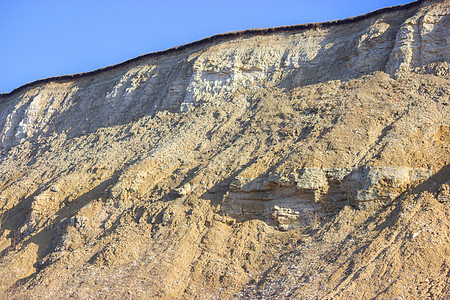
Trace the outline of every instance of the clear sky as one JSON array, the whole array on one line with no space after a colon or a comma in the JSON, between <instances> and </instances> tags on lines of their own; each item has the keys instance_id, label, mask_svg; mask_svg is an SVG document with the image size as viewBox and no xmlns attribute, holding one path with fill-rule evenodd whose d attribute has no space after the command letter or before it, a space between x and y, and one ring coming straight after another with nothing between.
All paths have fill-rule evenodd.
<instances>
[{"instance_id":1,"label":"clear sky","mask_svg":"<svg viewBox=\"0 0 450 300\"><path fill-rule=\"evenodd\" d=\"M409 0L271 0L221 0L187 0L183 1L171 0L150 1L137 0L0 0L0 93L9 92L18 87L32 81L49 77L90 71L127 60L146 53L162 50L194 41L216 34L254 28L262 28L341 19L366 13L380 8L413 2Z\"/></svg>"}]
</instances>

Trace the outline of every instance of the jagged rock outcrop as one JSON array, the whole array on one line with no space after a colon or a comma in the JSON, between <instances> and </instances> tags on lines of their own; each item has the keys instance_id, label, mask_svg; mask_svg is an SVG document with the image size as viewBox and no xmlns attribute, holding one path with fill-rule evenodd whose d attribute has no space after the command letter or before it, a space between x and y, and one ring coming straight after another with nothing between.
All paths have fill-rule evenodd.
<instances>
[{"instance_id":1,"label":"jagged rock outcrop","mask_svg":"<svg viewBox=\"0 0 450 300\"><path fill-rule=\"evenodd\" d=\"M89 73L51 78L28 84L0 98L0 293L13 297L66 298L132 297L161 298L301 298L448 297L450 264L449 182L450 143L449 2L429 0L387 9L346 20L225 34L162 52L145 55L118 65Z\"/></svg>"},{"instance_id":2,"label":"jagged rock outcrop","mask_svg":"<svg viewBox=\"0 0 450 300\"><path fill-rule=\"evenodd\" d=\"M297 220L301 216L310 217L310 214L331 210L335 211L348 204L358 207L373 206L389 203L398 197L410 187L427 179L432 175L431 170L423 169L413 169L406 167L395 168L391 167L367 167L355 170L343 169L323 169L312 167L292 171L286 174L270 174L265 178L250 178L237 176L230 186L230 191L224 200L224 211L238 219L245 219L263 217L267 220L272 219L274 210L276 215L277 223L280 223L278 216L283 209L284 215L289 216L289 221Z\"/></svg>"}]
</instances>

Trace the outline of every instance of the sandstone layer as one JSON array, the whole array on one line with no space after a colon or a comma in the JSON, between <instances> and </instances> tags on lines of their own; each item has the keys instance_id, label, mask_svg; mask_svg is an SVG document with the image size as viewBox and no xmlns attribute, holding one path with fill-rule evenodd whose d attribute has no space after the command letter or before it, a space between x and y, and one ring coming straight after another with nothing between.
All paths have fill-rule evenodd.
<instances>
[{"instance_id":1,"label":"sandstone layer","mask_svg":"<svg viewBox=\"0 0 450 300\"><path fill-rule=\"evenodd\" d=\"M429 0L393 7L348 20L225 34L166 51L147 55L94 72L47 79L28 84L0 98L0 294L13 298L253 298L450 298L450 140L449 1Z\"/></svg>"}]
</instances>

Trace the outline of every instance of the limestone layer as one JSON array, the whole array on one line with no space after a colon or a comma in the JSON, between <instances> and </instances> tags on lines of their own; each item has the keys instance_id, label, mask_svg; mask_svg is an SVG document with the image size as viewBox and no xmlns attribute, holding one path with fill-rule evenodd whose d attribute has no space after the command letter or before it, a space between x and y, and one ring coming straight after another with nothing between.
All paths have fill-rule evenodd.
<instances>
[{"instance_id":1,"label":"limestone layer","mask_svg":"<svg viewBox=\"0 0 450 300\"><path fill-rule=\"evenodd\" d=\"M4 151L26 139L33 140L46 134L63 133L73 136L93 132L101 127L127 123L143 116L152 115L159 111L185 112L193 105L202 103L228 101L241 86L254 91L262 86L290 88L332 80L346 80L379 71L398 76L413 69L434 62L447 61L450 54L448 1L425 1L399 10L387 11L381 15L375 14L359 21L329 26L317 26L305 29L293 29L260 35L251 32L194 45L163 55L154 55L78 79L51 80L42 84L31 84L23 90L1 96L0 126L1 134L1 147Z\"/></svg>"}]
</instances>

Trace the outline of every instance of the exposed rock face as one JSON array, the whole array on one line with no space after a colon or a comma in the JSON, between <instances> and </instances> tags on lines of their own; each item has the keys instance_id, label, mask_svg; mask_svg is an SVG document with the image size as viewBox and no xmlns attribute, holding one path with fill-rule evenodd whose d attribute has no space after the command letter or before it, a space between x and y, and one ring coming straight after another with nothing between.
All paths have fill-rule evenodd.
<instances>
[{"instance_id":1,"label":"exposed rock face","mask_svg":"<svg viewBox=\"0 0 450 300\"><path fill-rule=\"evenodd\" d=\"M363 208L368 205L375 206L393 201L410 187L427 179L432 175L431 170L423 169L413 169L406 167L395 168L391 167L367 167L355 170L343 169L322 169L314 167L294 170L287 174L270 174L265 178L249 178L237 176L235 180L230 184L230 192L224 199L224 210L229 214L239 219L257 218L259 216L264 216L269 220L273 215L273 210L280 212L280 207L293 216L304 215L308 217L308 213L319 213L323 211L336 210L348 204ZM299 217L293 217L296 221Z\"/></svg>"},{"instance_id":2,"label":"exposed rock face","mask_svg":"<svg viewBox=\"0 0 450 300\"><path fill-rule=\"evenodd\" d=\"M226 34L160 53L147 55L104 70L35 82L0 97L0 292L15 297L67 297L228 298L298 298L445 297L449 292L450 252L449 183L450 140L449 1L420 1L405 6L388 9L350 20Z\"/></svg>"},{"instance_id":3,"label":"exposed rock face","mask_svg":"<svg viewBox=\"0 0 450 300\"><path fill-rule=\"evenodd\" d=\"M145 115L153 115L159 111L186 111L195 103L228 101L241 86L254 91L261 87L281 86L289 88L333 80L347 80L377 71L385 71L389 74L400 74L436 61L447 61L450 51L447 34L449 23L447 1L432 3L370 17L360 22L328 27L277 33L268 35L251 34L233 39L227 39L192 47L166 55L160 55L143 58L94 76L87 76L78 80L59 80L40 85L32 86L21 92L8 96L2 102L0 121L2 132L2 148L7 149L24 139L33 140L46 133L65 133L72 137L94 131L101 127L127 123Z\"/></svg>"}]
</instances>

